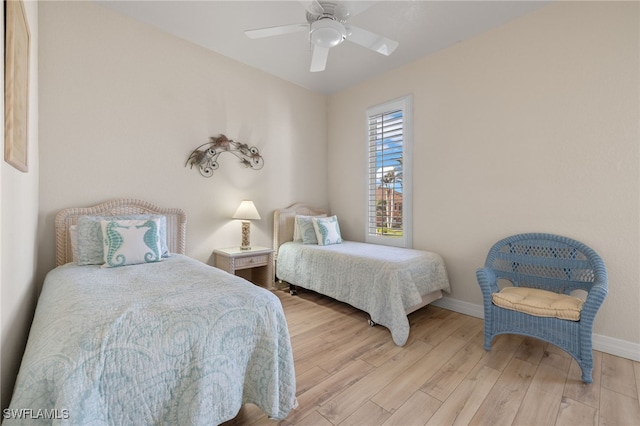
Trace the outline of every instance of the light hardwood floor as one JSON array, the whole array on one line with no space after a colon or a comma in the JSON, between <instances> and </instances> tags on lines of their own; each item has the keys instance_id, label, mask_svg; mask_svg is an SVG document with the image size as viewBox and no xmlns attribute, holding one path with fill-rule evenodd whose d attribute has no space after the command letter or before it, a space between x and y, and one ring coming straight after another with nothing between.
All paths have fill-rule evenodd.
<instances>
[{"instance_id":1,"label":"light hardwood floor","mask_svg":"<svg viewBox=\"0 0 640 426\"><path fill-rule=\"evenodd\" d=\"M389 331L382 326L368 327L366 314L350 306L300 288L298 296L290 296L286 290L275 291L282 302L287 319L294 351L299 406L282 422L270 421L256 406L246 405L235 418L224 425L403 425L407 426L420 425L640 425L640 363L596 351L592 385L582 384L579 366L569 355L554 346L534 339L513 335L497 336L489 353L483 349L483 320L432 306L428 306L410 315L411 332L407 344L401 348L393 344Z\"/></svg>"}]
</instances>

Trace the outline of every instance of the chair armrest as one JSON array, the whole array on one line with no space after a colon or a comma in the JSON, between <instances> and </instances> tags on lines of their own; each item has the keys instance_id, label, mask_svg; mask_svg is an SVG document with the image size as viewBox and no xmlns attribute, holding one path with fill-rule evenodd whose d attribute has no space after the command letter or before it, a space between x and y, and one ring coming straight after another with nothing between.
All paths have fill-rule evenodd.
<instances>
[{"instance_id":1,"label":"chair armrest","mask_svg":"<svg viewBox=\"0 0 640 426\"><path fill-rule=\"evenodd\" d=\"M585 301L582 307L581 314L581 321L593 321L596 314L602 304L608 293L608 286L606 281L596 281L588 293Z\"/></svg>"},{"instance_id":2,"label":"chair armrest","mask_svg":"<svg viewBox=\"0 0 640 426\"><path fill-rule=\"evenodd\" d=\"M491 268L484 267L477 269L476 274L477 280L483 294L483 297L487 297L491 298L491 294L494 293L499 292L499 288L497 282L497 278L495 273Z\"/></svg>"}]
</instances>

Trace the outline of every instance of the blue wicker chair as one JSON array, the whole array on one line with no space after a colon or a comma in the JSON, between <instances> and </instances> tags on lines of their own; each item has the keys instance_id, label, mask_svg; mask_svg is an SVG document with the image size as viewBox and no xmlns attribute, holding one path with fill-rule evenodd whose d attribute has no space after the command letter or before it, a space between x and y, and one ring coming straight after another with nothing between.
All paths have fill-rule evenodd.
<instances>
[{"instance_id":1,"label":"blue wicker chair","mask_svg":"<svg viewBox=\"0 0 640 426\"><path fill-rule=\"evenodd\" d=\"M596 252L582 243L565 237L550 234L531 233L515 235L504 239L495 244L488 253L484 267L477 270L476 274L483 296L485 322L484 329L485 349L490 350L494 337L501 334L517 334L533 337L555 345L569 353L578 363L582 371L582 380L586 383L592 383L593 356L592 349L592 331L594 319L608 292L607 273L603 262ZM539 289L561 294L568 295L575 290L585 290L586 298L578 312L579 320L561 319L555 316L541 316L512 309L507 309L496 305L493 300L494 294L500 292L499 285L504 279L515 287Z\"/></svg>"}]
</instances>

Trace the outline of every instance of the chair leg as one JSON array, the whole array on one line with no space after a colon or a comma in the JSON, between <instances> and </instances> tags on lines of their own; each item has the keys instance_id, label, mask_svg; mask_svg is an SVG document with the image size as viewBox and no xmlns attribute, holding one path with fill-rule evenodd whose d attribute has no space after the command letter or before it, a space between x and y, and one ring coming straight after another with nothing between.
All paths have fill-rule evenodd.
<instances>
[{"instance_id":1,"label":"chair leg","mask_svg":"<svg viewBox=\"0 0 640 426\"><path fill-rule=\"evenodd\" d=\"M592 358L590 359L584 359L580 362L578 363L580 368L581 368L582 374L582 381L587 384L592 383L592 378L593 362Z\"/></svg>"},{"instance_id":2,"label":"chair leg","mask_svg":"<svg viewBox=\"0 0 640 426\"><path fill-rule=\"evenodd\" d=\"M490 334L487 330L485 330L484 335L484 348L486 351L490 351L492 346L492 343L494 336Z\"/></svg>"},{"instance_id":3,"label":"chair leg","mask_svg":"<svg viewBox=\"0 0 640 426\"><path fill-rule=\"evenodd\" d=\"M583 382L587 384L592 383L593 357L593 353L591 341L589 335L589 339L583 338L581 342L581 361L575 360L577 361L582 372L582 378Z\"/></svg>"}]
</instances>

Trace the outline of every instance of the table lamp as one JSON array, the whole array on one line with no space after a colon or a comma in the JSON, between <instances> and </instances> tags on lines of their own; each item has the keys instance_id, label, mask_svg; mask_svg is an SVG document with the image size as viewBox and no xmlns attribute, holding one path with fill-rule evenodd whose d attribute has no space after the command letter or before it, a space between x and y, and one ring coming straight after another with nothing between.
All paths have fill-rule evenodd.
<instances>
[{"instance_id":1,"label":"table lamp","mask_svg":"<svg viewBox=\"0 0 640 426\"><path fill-rule=\"evenodd\" d=\"M242 201L232 218L242 220L242 234L240 250L247 250L251 249L250 242L250 220L257 220L261 219L261 218L253 202L246 200Z\"/></svg>"}]
</instances>

